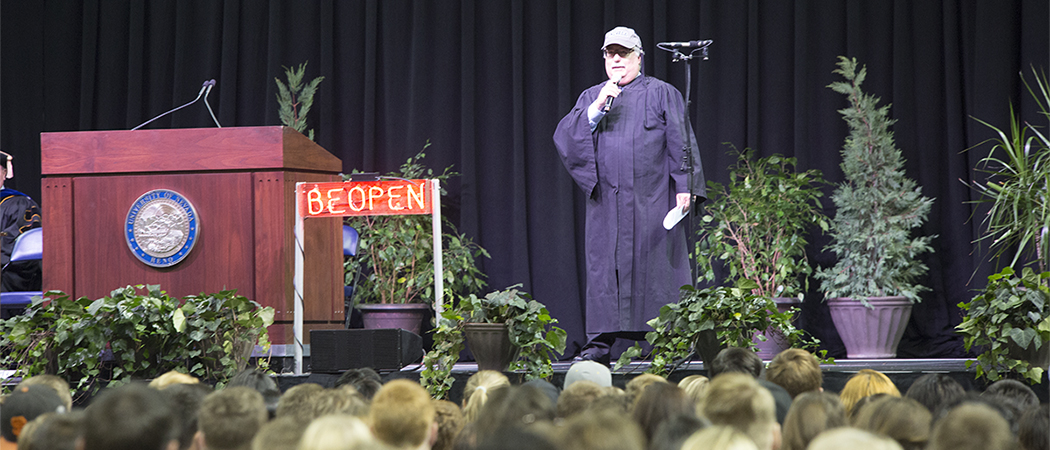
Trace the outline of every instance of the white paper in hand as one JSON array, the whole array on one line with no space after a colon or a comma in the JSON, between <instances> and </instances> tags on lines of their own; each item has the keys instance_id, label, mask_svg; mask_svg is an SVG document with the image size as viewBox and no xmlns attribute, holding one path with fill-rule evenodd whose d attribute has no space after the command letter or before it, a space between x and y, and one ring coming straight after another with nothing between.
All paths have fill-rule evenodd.
<instances>
[{"instance_id":1,"label":"white paper in hand","mask_svg":"<svg viewBox=\"0 0 1050 450\"><path fill-rule=\"evenodd\" d=\"M670 230L686 216L686 213L682 207L676 206L671 209L666 215L663 221L663 226L666 230Z\"/></svg>"}]
</instances>

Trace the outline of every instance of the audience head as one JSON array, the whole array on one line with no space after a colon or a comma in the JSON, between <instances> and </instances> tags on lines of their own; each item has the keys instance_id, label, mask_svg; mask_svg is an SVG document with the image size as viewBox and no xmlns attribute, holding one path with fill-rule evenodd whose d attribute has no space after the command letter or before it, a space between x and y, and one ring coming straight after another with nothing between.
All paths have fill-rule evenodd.
<instances>
[{"instance_id":1,"label":"audience head","mask_svg":"<svg viewBox=\"0 0 1050 450\"><path fill-rule=\"evenodd\" d=\"M337 414L320 417L311 422L304 431L296 450L355 450L375 447L375 439L368 427L362 420L354 416Z\"/></svg>"},{"instance_id":2,"label":"audience head","mask_svg":"<svg viewBox=\"0 0 1050 450\"><path fill-rule=\"evenodd\" d=\"M685 441L680 449L684 450L758 450L758 448L753 440L739 430L729 426L716 425L702 430L696 433Z\"/></svg>"},{"instance_id":3,"label":"audience head","mask_svg":"<svg viewBox=\"0 0 1050 450\"><path fill-rule=\"evenodd\" d=\"M636 398L632 408L633 419L641 426L648 442L652 440L659 425L670 417L682 414L696 414L696 405L678 386L670 383L653 383L646 387L644 391Z\"/></svg>"},{"instance_id":4,"label":"audience head","mask_svg":"<svg viewBox=\"0 0 1050 450\"><path fill-rule=\"evenodd\" d=\"M550 400L552 405L556 405L560 395L560 389L559 389L551 383L543 379L533 379L521 384L524 386L532 386L538 389L546 395L547 395Z\"/></svg>"},{"instance_id":5,"label":"audience head","mask_svg":"<svg viewBox=\"0 0 1050 450\"><path fill-rule=\"evenodd\" d=\"M556 407L556 413L557 417L565 419L582 412L588 409L594 401L606 394L603 388L591 381L585 380L581 380L574 383L563 391L559 397Z\"/></svg>"},{"instance_id":6,"label":"audience head","mask_svg":"<svg viewBox=\"0 0 1050 450\"><path fill-rule=\"evenodd\" d=\"M928 409L917 401L907 398L885 396L870 403L857 411L853 426L892 438L899 443L904 450L921 450L925 447L929 439L932 417Z\"/></svg>"},{"instance_id":7,"label":"audience head","mask_svg":"<svg viewBox=\"0 0 1050 450\"><path fill-rule=\"evenodd\" d=\"M1010 426L1004 418L990 406L975 402L966 402L954 408L934 425L927 450L1004 450L1014 448L1014 438L1010 430Z\"/></svg>"},{"instance_id":8,"label":"audience head","mask_svg":"<svg viewBox=\"0 0 1050 450\"><path fill-rule=\"evenodd\" d=\"M62 400L67 412L72 411L72 399L70 387L66 380L56 375L48 374L42 374L29 377L22 380L15 388L26 386L39 385L48 386L54 390Z\"/></svg>"},{"instance_id":9,"label":"audience head","mask_svg":"<svg viewBox=\"0 0 1050 450\"><path fill-rule=\"evenodd\" d=\"M578 381L585 380L593 382L599 386L603 387L607 387L612 385L611 373L608 367L595 361L579 361L572 364L566 373L562 388L563 390L567 389L574 383Z\"/></svg>"},{"instance_id":10,"label":"audience head","mask_svg":"<svg viewBox=\"0 0 1050 450\"><path fill-rule=\"evenodd\" d=\"M685 392L687 396L693 400L694 404L698 405L703 393L709 382L709 378L702 375L690 375L679 381L678 386Z\"/></svg>"},{"instance_id":11,"label":"audience head","mask_svg":"<svg viewBox=\"0 0 1050 450\"><path fill-rule=\"evenodd\" d=\"M430 397L426 390L416 382L404 379L387 382L373 397L369 416L373 432L378 440L390 446L402 448L430 447L436 438L437 426L435 419L436 412Z\"/></svg>"},{"instance_id":12,"label":"audience head","mask_svg":"<svg viewBox=\"0 0 1050 450\"><path fill-rule=\"evenodd\" d=\"M914 381L905 393L905 397L913 399L926 407L931 413L937 416L946 404L952 404L965 395L962 385L946 374L936 373L932 373L923 375Z\"/></svg>"},{"instance_id":13,"label":"audience head","mask_svg":"<svg viewBox=\"0 0 1050 450\"><path fill-rule=\"evenodd\" d=\"M635 377L627 382L625 391L627 399L628 405L633 405L635 400L645 389L648 385L655 383L667 383L666 378L654 374L644 373Z\"/></svg>"},{"instance_id":14,"label":"audience head","mask_svg":"<svg viewBox=\"0 0 1050 450\"><path fill-rule=\"evenodd\" d=\"M249 387L235 386L208 394L203 400L198 415L198 433L196 438L203 448L210 450L248 450L254 436L269 419L264 399L259 392Z\"/></svg>"},{"instance_id":15,"label":"audience head","mask_svg":"<svg viewBox=\"0 0 1050 450\"><path fill-rule=\"evenodd\" d=\"M75 450L77 441L82 427L83 411L75 411L67 413L47 413L38 417L30 423L34 425L31 431L28 426L26 432L31 434L30 440L20 439L18 443L18 450Z\"/></svg>"},{"instance_id":16,"label":"audience head","mask_svg":"<svg viewBox=\"0 0 1050 450\"><path fill-rule=\"evenodd\" d=\"M1044 404L1031 406L1023 413L1019 421L1018 442L1021 450L1050 450L1050 404Z\"/></svg>"},{"instance_id":17,"label":"audience head","mask_svg":"<svg viewBox=\"0 0 1050 450\"><path fill-rule=\"evenodd\" d=\"M531 428L538 424L551 423L555 417L554 406L547 395L533 386L522 385L508 387L496 390L482 409L477 421L475 422L478 441L482 442L493 436L500 434L508 428Z\"/></svg>"},{"instance_id":18,"label":"audience head","mask_svg":"<svg viewBox=\"0 0 1050 450\"><path fill-rule=\"evenodd\" d=\"M435 409L435 417L438 427L437 437L432 447L433 450L451 450L455 443L457 437L462 430L466 422L463 414L459 406L452 402L445 400L433 400L433 404Z\"/></svg>"},{"instance_id":19,"label":"audience head","mask_svg":"<svg viewBox=\"0 0 1050 450\"><path fill-rule=\"evenodd\" d=\"M584 450L645 450L646 446L644 434L639 425L622 413L609 410L597 410L592 413L576 415L565 421L555 434L563 449Z\"/></svg>"},{"instance_id":20,"label":"audience head","mask_svg":"<svg viewBox=\"0 0 1050 450\"><path fill-rule=\"evenodd\" d=\"M81 439L82 445L77 446L83 450L173 450L178 448L178 434L177 420L163 395L158 391L143 384L133 383L119 387L105 390L85 408Z\"/></svg>"},{"instance_id":21,"label":"audience head","mask_svg":"<svg viewBox=\"0 0 1050 450\"><path fill-rule=\"evenodd\" d=\"M893 383L885 374L869 369L863 369L852 376L847 382L840 393L840 398L846 410L847 415L851 415L854 407L860 399L876 394L882 393L900 398L900 394L897 388Z\"/></svg>"},{"instance_id":22,"label":"audience head","mask_svg":"<svg viewBox=\"0 0 1050 450\"><path fill-rule=\"evenodd\" d=\"M811 391L802 393L794 399L785 419L782 432L782 450L804 450L815 437L821 433L834 428L848 426L844 408L837 395L819 391Z\"/></svg>"},{"instance_id":23,"label":"audience head","mask_svg":"<svg viewBox=\"0 0 1050 450\"><path fill-rule=\"evenodd\" d=\"M290 416L296 418L304 427L317 417L315 413L315 402L322 394L325 388L317 383L302 383L288 389L279 399L275 412L275 417L283 417Z\"/></svg>"},{"instance_id":24,"label":"audience head","mask_svg":"<svg viewBox=\"0 0 1050 450\"><path fill-rule=\"evenodd\" d=\"M52 387L43 385L30 385L28 386L17 386L12 393L6 396L0 409L0 434L7 442L16 443L27 424L45 413L62 413L67 412L64 401Z\"/></svg>"},{"instance_id":25,"label":"audience head","mask_svg":"<svg viewBox=\"0 0 1050 450\"><path fill-rule=\"evenodd\" d=\"M823 381L819 360L812 354L805 350L792 348L783 351L776 355L769 364L766 370L766 379L771 382L784 388L793 399L803 392L817 391L821 389Z\"/></svg>"},{"instance_id":26,"label":"audience head","mask_svg":"<svg viewBox=\"0 0 1050 450\"><path fill-rule=\"evenodd\" d=\"M226 387L245 386L256 390L262 394L271 418L275 416L277 405L281 397L281 393L274 379L263 371L256 368L245 368L230 379Z\"/></svg>"},{"instance_id":27,"label":"audience head","mask_svg":"<svg viewBox=\"0 0 1050 450\"><path fill-rule=\"evenodd\" d=\"M709 370L709 375L712 379L720 374L732 372L748 374L756 378L762 376L763 363L760 357L750 348L736 347L729 347L720 351L711 363Z\"/></svg>"},{"instance_id":28,"label":"audience head","mask_svg":"<svg viewBox=\"0 0 1050 450\"><path fill-rule=\"evenodd\" d=\"M337 388L345 385L349 385L355 388L362 397L370 401L382 386L382 379L372 368L359 368L348 370L342 374L335 384Z\"/></svg>"},{"instance_id":29,"label":"audience head","mask_svg":"<svg viewBox=\"0 0 1050 450\"><path fill-rule=\"evenodd\" d=\"M981 395L984 396L991 396L1005 399L1009 404L1014 405L1019 412L1022 412L1033 406L1040 404L1038 397L1032 389L1027 385L1017 380L1011 379L1001 379L989 385Z\"/></svg>"},{"instance_id":30,"label":"audience head","mask_svg":"<svg viewBox=\"0 0 1050 450\"><path fill-rule=\"evenodd\" d=\"M511 428L503 431L497 436L491 436L478 444L475 450L559 450L559 447L554 444L545 434L535 429Z\"/></svg>"},{"instance_id":31,"label":"audience head","mask_svg":"<svg viewBox=\"0 0 1050 450\"><path fill-rule=\"evenodd\" d=\"M710 426L710 423L705 419L699 417L695 414L690 413L688 414L677 414L670 417L665 420L658 426L649 443L648 450L681 450L684 442L697 432Z\"/></svg>"},{"instance_id":32,"label":"audience head","mask_svg":"<svg viewBox=\"0 0 1050 450\"><path fill-rule=\"evenodd\" d=\"M702 400L702 416L706 417L713 425L724 425L733 427L747 435L753 440L760 450L774 449L774 444L780 440L779 426L776 421L774 400L772 394L758 383L752 375L743 373L722 373L711 380Z\"/></svg>"},{"instance_id":33,"label":"audience head","mask_svg":"<svg viewBox=\"0 0 1050 450\"><path fill-rule=\"evenodd\" d=\"M199 384L172 384L160 392L166 398L177 420L179 448L183 450L188 450L193 443L193 438L198 430L198 415L204 398L213 391L209 385Z\"/></svg>"},{"instance_id":34,"label":"audience head","mask_svg":"<svg viewBox=\"0 0 1050 450\"><path fill-rule=\"evenodd\" d=\"M510 386L509 379L500 372L491 370L482 370L470 376L464 388L462 399L463 411L465 418L467 422L476 422L480 411L488 400L490 395L494 390Z\"/></svg>"},{"instance_id":35,"label":"audience head","mask_svg":"<svg viewBox=\"0 0 1050 450\"><path fill-rule=\"evenodd\" d=\"M274 419L267 422L256 434L251 443L251 450L297 450L300 441L306 429L298 419L289 416Z\"/></svg>"},{"instance_id":36,"label":"audience head","mask_svg":"<svg viewBox=\"0 0 1050 450\"><path fill-rule=\"evenodd\" d=\"M895 441L889 438L877 435L868 431L849 427L840 427L820 434L813 439L807 449L812 450L839 450L843 449L872 450L902 450L900 445Z\"/></svg>"},{"instance_id":37,"label":"audience head","mask_svg":"<svg viewBox=\"0 0 1050 450\"><path fill-rule=\"evenodd\" d=\"M195 377L175 370L171 370L154 379L149 382L148 386L155 389L162 390L170 386L180 384L199 384L199 379Z\"/></svg>"}]
</instances>

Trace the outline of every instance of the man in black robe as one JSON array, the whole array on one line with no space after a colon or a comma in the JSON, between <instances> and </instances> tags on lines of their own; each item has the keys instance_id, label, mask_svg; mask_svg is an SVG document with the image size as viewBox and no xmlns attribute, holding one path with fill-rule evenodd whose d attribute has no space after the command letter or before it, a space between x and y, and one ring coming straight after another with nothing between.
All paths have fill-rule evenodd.
<instances>
[{"instance_id":1,"label":"man in black robe","mask_svg":"<svg viewBox=\"0 0 1050 450\"><path fill-rule=\"evenodd\" d=\"M663 218L673 207L686 212L696 200L703 201L706 195L704 177L691 126L684 126L684 98L673 85L642 74L643 51L640 38L631 28L617 27L607 33L602 47L608 81L593 86L582 93L573 109L559 123L553 138L564 166L586 195L586 271L587 275L585 327L589 341L578 358L608 362L610 347L616 338L641 339L649 329L645 322L658 316L660 306L678 301L680 287L692 283L685 228L680 225L667 230L663 226ZM686 149L692 156L692 174L687 173L685 161Z\"/></svg>"},{"instance_id":2,"label":"man in black robe","mask_svg":"<svg viewBox=\"0 0 1050 450\"><path fill-rule=\"evenodd\" d=\"M12 158L8 153L0 152L0 265L3 269L0 273L0 289L5 292L20 291L41 291L41 262L37 260L31 261L22 261L9 264L15 240L24 231L41 226L41 216L38 204L25 194L3 186L4 181L13 177Z\"/></svg>"}]
</instances>

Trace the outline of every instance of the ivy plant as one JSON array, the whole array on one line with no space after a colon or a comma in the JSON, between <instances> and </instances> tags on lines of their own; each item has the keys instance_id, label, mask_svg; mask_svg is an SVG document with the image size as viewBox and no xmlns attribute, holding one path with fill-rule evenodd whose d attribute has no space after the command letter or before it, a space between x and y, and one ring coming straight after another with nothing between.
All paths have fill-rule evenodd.
<instances>
[{"instance_id":1,"label":"ivy plant","mask_svg":"<svg viewBox=\"0 0 1050 450\"><path fill-rule=\"evenodd\" d=\"M424 369L421 375L421 382L435 398L444 398L452 384L450 373L464 347L462 330L465 323L507 323L511 343L521 349L518 358L511 366L511 370L524 373L525 380L549 378L553 374L552 361L565 351L567 335L564 330L554 325L557 321L543 304L533 299L530 294L521 290L519 284L500 291L491 292L482 298L472 294L459 300L455 306L444 311L441 323L434 334L434 347L424 357Z\"/></svg>"},{"instance_id":2,"label":"ivy plant","mask_svg":"<svg viewBox=\"0 0 1050 450\"><path fill-rule=\"evenodd\" d=\"M1013 373L1034 383L1041 383L1045 369L1024 359L1017 349L1033 354L1045 352L1050 343L1050 288L1046 285L1050 277L1050 272L1037 273L1030 268L1024 268L1019 278L1011 267L1006 267L1000 273L989 276L987 285L984 290L970 301L957 305L967 313L963 322L955 328L964 336L965 349L980 348L981 352L976 359L976 376L994 381ZM969 368L975 360L967 360L966 364Z\"/></svg>"},{"instance_id":3,"label":"ivy plant","mask_svg":"<svg viewBox=\"0 0 1050 450\"><path fill-rule=\"evenodd\" d=\"M272 307L263 307L231 290L185 297L181 302L154 285L137 285L114 290L109 296L94 300L84 297L74 300L61 291L49 291L29 305L25 313L0 322L0 344L3 348L3 363L16 369L16 376L26 377L44 373L61 374L78 390L90 393L102 387L124 384L134 379L149 379L171 370L178 370L221 385L246 366L249 356L256 345L269 350L267 327L273 323L274 311Z\"/></svg>"},{"instance_id":4,"label":"ivy plant","mask_svg":"<svg viewBox=\"0 0 1050 450\"><path fill-rule=\"evenodd\" d=\"M697 289L691 286L683 286L680 291L680 301L661 306L659 316L646 322L654 330L646 333L646 340L653 348L646 358L652 360L646 372L665 375L671 370L670 363L689 357L695 352L703 331L716 331L719 342L729 346L753 348L754 333L773 327L781 330L786 338L807 348L815 347L820 342L814 338L808 338L791 323L795 311L778 312L774 301L770 297L754 294L758 284L748 278L739 278L733 287L720 286ZM635 358L641 357L644 350L638 343L621 354L614 369L619 369Z\"/></svg>"}]
</instances>

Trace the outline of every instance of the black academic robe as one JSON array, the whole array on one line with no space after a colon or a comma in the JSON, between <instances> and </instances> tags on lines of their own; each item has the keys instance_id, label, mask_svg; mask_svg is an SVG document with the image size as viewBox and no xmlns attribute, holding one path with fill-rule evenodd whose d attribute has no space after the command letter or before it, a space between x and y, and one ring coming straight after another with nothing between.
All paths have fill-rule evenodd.
<instances>
[{"instance_id":1,"label":"black academic robe","mask_svg":"<svg viewBox=\"0 0 1050 450\"><path fill-rule=\"evenodd\" d=\"M35 291L41 289L41 265L39 261L18 262L8 265L16 238L25 230L41 227L41 216L39 208L36 202L26 195L18 191L7 188L0 190L0 231L5 232L0 238L0 266L4 266L0 288L4 291Z\"/></svg>"},{"instance_id":2,"label":"black academic robe","mask_svg":"<svg viewBox=\"0 0 1050 450\"><path fill-rule=\"evenodd\" d=\"M669 231L662 227L663 217L676 203L675 194L689 192L689 176L683 168L683 96L672 85L657 79L640 75L623 89L594 131L590 129L586 108L595 101L604 82L587 89L580 96L574 108L560 122L554 135L554 141L566 169L586 195L586 272L587 276L585 322L586 334L632 331L651 331L645 322L658 316L660 306L678 301L680 287L692 283L684 221ZM706 196L703 171L692 130L688 128L694 162L692 193L700 197L694 207Z\"/></svg>"}]
</instances>

